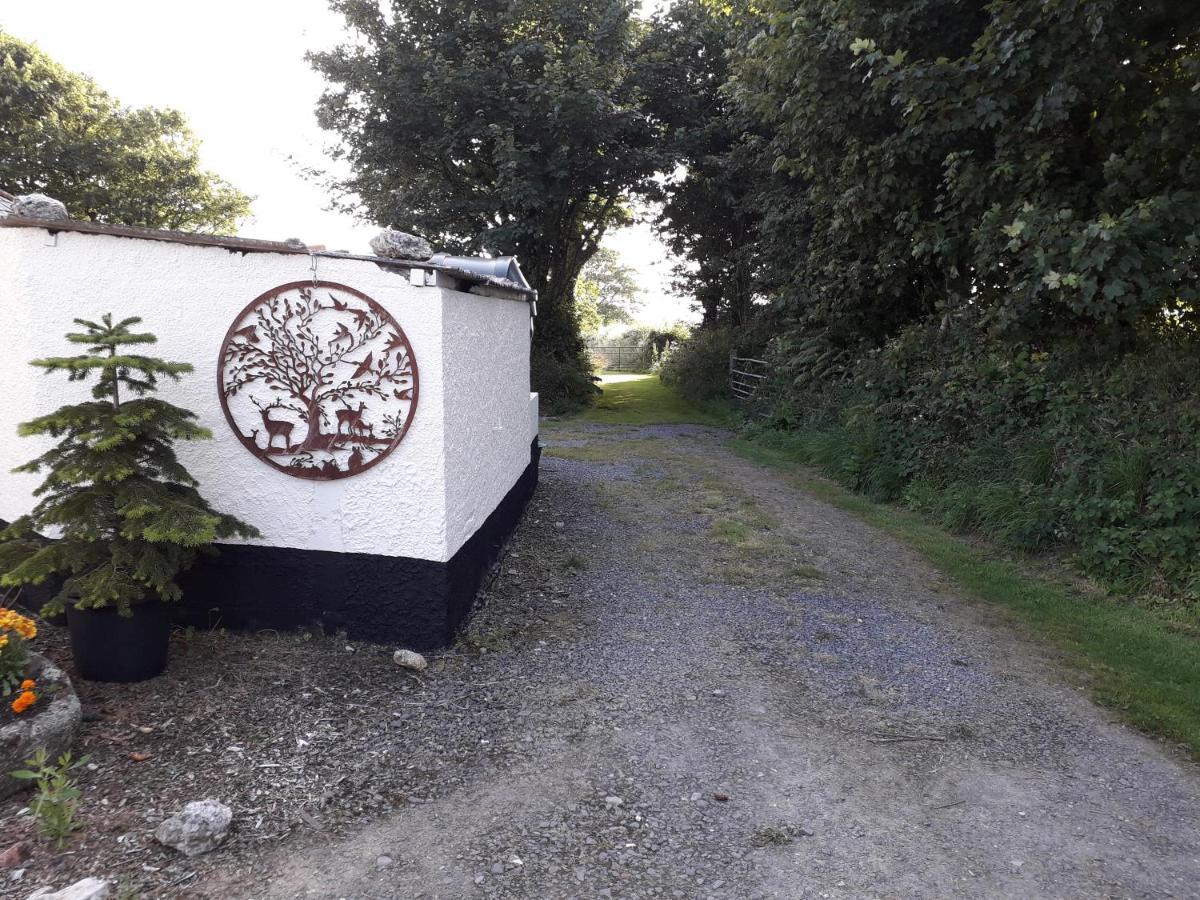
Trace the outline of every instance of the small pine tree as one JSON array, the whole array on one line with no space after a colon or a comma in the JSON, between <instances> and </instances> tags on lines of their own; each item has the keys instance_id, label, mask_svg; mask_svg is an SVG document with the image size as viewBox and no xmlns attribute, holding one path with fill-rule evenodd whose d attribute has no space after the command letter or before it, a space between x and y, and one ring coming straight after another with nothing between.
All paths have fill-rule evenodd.
<instances>
[{"instance_id":1,"label":"small pine tree","mask_svg":"<svg viewBox=\"0 0 1200 900\"><path fill-rule=\"evenodd\" d=\"M160 377L175 379L192 371L192 366L128 352L132 345L155 343L155 335L129 331L142 320L134 316L114 324L110 313L98 323L75 319L87 332L66 334L68 342L89 345L84 355L33 360L32 364L50 372L65 371L71 382L97 377L90 402L69 405L19 426L20 435L48 435L59 440L55 447L13 471L48 473L35 494L41 498L32 511L0 532L0 586L39 585L52 575L65 575L61 590L42 609L44 616L61 612L68 602L82 609L114 605L124 615L130 614L130 605L154 596L176 601L182 594L174 579L218 538L259 536L257 530L233 517L216 512L198 493L195 481L175 457L173 441L211 438L211 432L195 423L196 415L152 396ZM44 529L59 529L60 539L48 542L38 534Z\"/></svg>"}]
</instances>

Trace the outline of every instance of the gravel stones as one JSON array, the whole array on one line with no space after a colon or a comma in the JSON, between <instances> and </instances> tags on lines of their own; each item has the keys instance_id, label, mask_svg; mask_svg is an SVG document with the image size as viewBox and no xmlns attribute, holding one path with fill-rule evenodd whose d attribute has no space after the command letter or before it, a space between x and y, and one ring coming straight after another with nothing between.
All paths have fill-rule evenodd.
<instances>
[{"instance_id":1,"label":"gravel stones","mask_svg":"<svg viewBox=\"0 0 1200 900\"><path fill-rule=\"evenodd\" d=\"M29 896L28 900L108 900L111 895L111 886L108 881L93 877L89 877L58 891L52 891L46 887Z\"/></svg>"},{"instance_id":2,"label":"gravel stones","mask_svg":"<svg viewBox=\"0 0 1200 900\"><path fill-rule=\"evenodd\" d=\"M156 840L179 851L190 858L215 850L225 840L232 820L232 809L216 800L206 799L188 803L182 811L162 822L155 831Z\"/></svg>"},{"instance_id":3,"label":"gravel stones","mask_svg":"<svg viewBox=\"0 0 1200 900\"><path fill-rule=\"evenodd\" d=\"M862 522L805 496L782 477L731 456L713 431L688 428L607 428L543 422L546 447L538 490L461 643L437 657L396 708L395 738L369 748L414 769L414 804L330 841L318 834L303 857L281 849L266 897L335 896L706 898L726 899L883 896L1007 896L1188 895L1194 886L1188 847L1198 841L1196 784L1140 737L1118 749L1106 717L1054 681L1005 631L976 621L971 607L929 587L938 579L927 565ZM721 546L712 526L734 504L763 512L740 521L770 523L771 539L824 573L817 588L777 567L731 581L710 563ZM1088 846L1123 848L1098 867L1068 865L1085 808ZM1090 779L1118 768L1131 784L1095 786ZM385 876L368 863L380 851L396 857ZM569 571L568 559L587 556L583 571ZM682 521L692 536L681 541L671 528Z\"/></svg>"},{"instance_id":4,"label":"gravel stones","mask_svg":"<svg viewBox=\"0 0 1200 900\"><path fill-rule=\"evenodd\" d=\"M69 214L64 204L60 201L46 195L36 193L17 196L13 201L10 213L12 216L36 219L55 220L69 220Z\"/></svg>"},{"instance_id":5,"label":"gravel stones","mask_svg":"<svg viewBox=\"0 0 1200 900\"><path fill-rule=\"evenodd\" d=\"M433 254L433 247L429 242L418 236L388 228L370 240L370 248L375 255L381 257L424 261L429 259Z\"/></svg>"},{"instance_id":6,"label":"gravel stones","mask_svg":"<svg viewBox=\"0 0 1200 900\"><path fill-rule=\"evenodd\" d=\"M81 684L88 705L104 713L86 736L99 772L80 772L85 824L78 837L100 836L89 853L64 854L55 884L98 871L140 883L144 896L426 898L697 898L1000 897L1193 896L1200 778L1063 685L1043 659L954 595L937 573L884 534L724 450L720 433L690 428L622 429L544 422L541 482L464 635L430 657L420 678L396 672L392 648L360 643L352 655L337 635L200 634L181 642L163 684L114 688ZM768 511L798 557L827 573L817 586L766 575L731 583L712 572L714 504L724 493ZM239 811L237 835L221 852L192 860L141 844L155 804L169 811L198 796L219 796ZM120 844L107 831L122 811L90 798L126 801L135 818ZM559 436L586 443L588 465L553 455ZM0 808L0 835L23 822L16 799ZM612 457L636 481L611 480L605 450L619 444ZM134 748L155 754L132 770L127 757ZM879 700L865 697L859 675L878 683ZM46 854L30 870L49 882ZM586 556L586 569L567 572L571 556ZM691 529L683 540L670 529L681 521Z\"/></svg>"}]
</instances>

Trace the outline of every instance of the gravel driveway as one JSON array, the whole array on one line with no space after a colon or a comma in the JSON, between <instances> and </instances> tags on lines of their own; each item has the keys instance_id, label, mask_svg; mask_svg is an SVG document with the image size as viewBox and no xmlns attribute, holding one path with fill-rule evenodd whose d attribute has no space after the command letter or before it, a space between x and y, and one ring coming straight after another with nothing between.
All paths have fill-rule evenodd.
<instances>
[{"instance_id":1,"label":"gravel driveway","mask_svg":"<svg viewBox=\"0 0 1200 900\"><path fill-rule=\"evenodd\" d=\"M395 745L363 747L406 773L410 803L330 832L297 834L229 881L216 868L194 890L208 896L391 898L542 898L1200 897L1200 780L1194 767L1095 708L1044 648L1018 637L891 538L726 451L722 433L692 426L638 428L547 423L541 485L486 601L461 643L386 711L395 723Z\"/></svg>"}]
</instances>

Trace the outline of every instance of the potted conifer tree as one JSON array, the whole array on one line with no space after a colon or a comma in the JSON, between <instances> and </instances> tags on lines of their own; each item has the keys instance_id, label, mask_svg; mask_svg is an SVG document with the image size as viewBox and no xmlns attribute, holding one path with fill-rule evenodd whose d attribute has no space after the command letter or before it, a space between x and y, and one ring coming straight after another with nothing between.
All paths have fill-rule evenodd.
<instances>
[{"instance_id":1,"label":"potted conifer tree","mask_svg":"<svg viewBox=\"0 0 1200 900\"><path fill-rule=\"evenodd\" d=\"M0 532L0 586L38 585L55 576L62 577L61 589L41 609L45 617L66 611L76 665L82 678L105 681L136 681L155 676L165 669L170 625L164 603L182 596L175 579L219 538L258 536L255 528L214 510L199 494L196 482L176 459L174 441L211 438L211 432L197 424L195 414L151 396L162 376L177 380L193 367L131 352L132 346L156 342L155 335L129 330L142 321L134 316L114 324L110 313L99 323L75 319L85 331L65 335L72 344L89 345L82 355L34 360L32 364L51 372L65 372L70 381L94 381L91 402L74 404L20 425L21 435L48 435L58 440L53 448L14 471L45 472L34 510ZM45 541L40 531L57 532L57 540Z\"/></svg>"}]
</instances>

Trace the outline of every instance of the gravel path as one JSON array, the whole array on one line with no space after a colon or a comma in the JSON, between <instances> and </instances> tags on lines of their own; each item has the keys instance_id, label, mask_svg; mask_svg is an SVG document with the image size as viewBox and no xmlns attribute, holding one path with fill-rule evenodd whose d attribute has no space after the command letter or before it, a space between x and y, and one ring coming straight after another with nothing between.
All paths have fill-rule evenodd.
<instances>
[{"instance_id":1,"label":"gravel path","mask_svg":"<svg viewBox=\"0 0 1200 900\"><path fill-rule=\"evenodd\" d=\"M265 863L259 888L207 880L212 896L414 898L1200 897L1200 780L1194 767L1113 721L1066 681L1045 651L1019 639L955 592L919 558L853 517L812 499L777 476L727 453L720 433L693 427L618 428L556 425L547 431L541 486L485 607L439 679L490 685L423 715L459 720L466 729L436 731L444 745L423 757L425 797L361 828L294 841Z\"/></svg>"}]
</instances>

